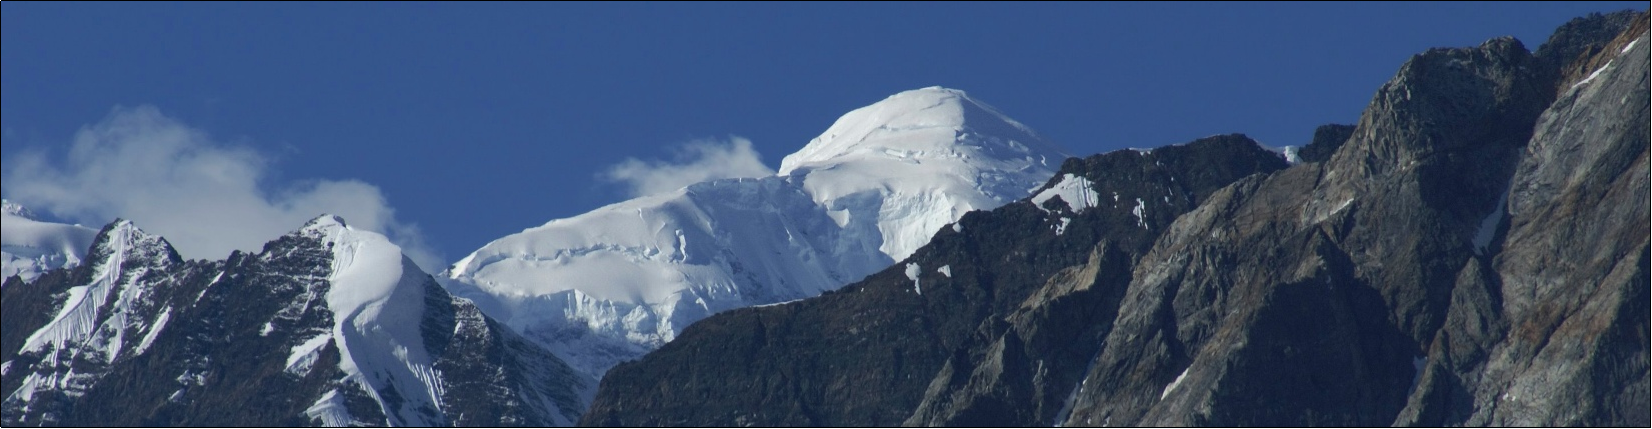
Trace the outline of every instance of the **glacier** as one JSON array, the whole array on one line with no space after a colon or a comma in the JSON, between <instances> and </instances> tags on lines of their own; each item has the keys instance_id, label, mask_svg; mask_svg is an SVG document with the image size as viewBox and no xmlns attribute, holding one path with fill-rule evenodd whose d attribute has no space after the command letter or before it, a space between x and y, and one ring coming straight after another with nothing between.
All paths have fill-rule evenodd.
<instances>
[{"instance_id":1,"label":"glacier","mask_svg":"<svg viewBox=\"0 0 1652 429\"><path fill-rule=\"evenodd\" d=\"M98 231L87 227L43 221L26 208L9 200L0 200L4 212L0 216L0 281L17 275L24 281L30 281L47 271L59 268L71 268L80 264Z\"/></svg>"},{"instance_id":2,"label":"glacier","mask_svg":"<svg viewBox=\"0 0 1652 429\"><path fill-rule=\"evenodd\" d=\"M497 239L458 261L440 276L451 293L473 300L485 313L547 348L587 376L599 377L618 362L635 358L670 341L687 325L722 310L808 298L855 281L907 257L967 212L994 208L1022 198L1047 183L1068 154L1024 125L959 90L933 87L899 93L846 114L797 152L785 157L775 176L700 182L674 191L635 198Z\"/></svg>"}]
</instances>

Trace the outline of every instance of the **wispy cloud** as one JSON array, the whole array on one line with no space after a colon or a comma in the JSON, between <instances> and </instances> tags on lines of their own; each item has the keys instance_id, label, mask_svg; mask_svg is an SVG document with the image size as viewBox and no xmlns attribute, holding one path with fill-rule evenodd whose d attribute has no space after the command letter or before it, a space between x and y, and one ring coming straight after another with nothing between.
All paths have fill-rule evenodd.
<instances>
[{"instance_id":1,"label":"wispy cloud","mask_svg":"<svg viewBox=\"0 0 1652 429\"><path fill-rule=\"evenodd\" d=\"M11 199L85 224L100 225L117 217L130 219L149 232L164 236L187 258L219 259L236 249L256 252L264 243L296 228L323 212L343 216L352 226L386 234L423 268L441 270L445 260L428 246L416 225L399 221L378 187L358 180L305 180L288 183L270 183L265 179L274 162L269 156L249 147L222 142L167 116L151 105L132 108L116 107L106 119L78 131L65 157L37 150L8 159L3 191Z\"/></svg>"},{"instance_id":2,"label":"wispy cloud","mask_svg":"<svg viewBox=\"0 0 1652 429\"><path fill-rule=\"evenodd\" d=\"M775 171L763 164L760 156L752 147L752 143L746 138L732 137L726 141L710 140L692 141L674 149L673 160L647 162L632 157L610 167L598 175L599 179L626 185L633 197L655 194L675 190L691 184L715 179L771 176Z\"/></svg>"}]
</instances>

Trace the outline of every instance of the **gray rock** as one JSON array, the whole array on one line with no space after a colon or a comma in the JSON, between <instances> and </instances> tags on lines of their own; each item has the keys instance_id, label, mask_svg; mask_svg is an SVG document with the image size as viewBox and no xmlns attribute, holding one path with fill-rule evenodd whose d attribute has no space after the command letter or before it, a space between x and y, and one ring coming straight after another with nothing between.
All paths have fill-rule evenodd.
<instances>
[{"instance_id":1,"label":"gray rock","mask_svg":"<svg viewBox=\"0 0 1652 429\"><path fill-rule=\"evenodd\" d=\"M945 227L910 259L832 293L793 303L724 312L690 326L681 337L638 361L619 364L606 375L582 424L612 426L889 426L902 424L995 425L1048 425L1057 418L1103 336L1129 277L1128 267L1178 215L1197 206L1215 190L1246 176L1286 168L1286 161L1242 135L1225 135L1143 152L1128 150L1066 161L1048 188L1071 176L1088 178L1099 205L1080 211L1056 197L1037 207L1027 200L963 216L957 229ZM905 271L908 263L918 266L921 295ZM936 271L948 266L950 276Z\"/></svg>"},{"instance_id":2,"label":"gray rock","mask_svg":"<svg viewBox=\"0 0 1652 429\"><path fill-rule=\"evenodd\" d=\"M1352 137L1356 127L1352 125L1334 124L1327 124L1316 128L1312 140L1298 151L1298 155L1302 162L1322 162L1329 159L1332 154Z\"/></svg>"},{"instance_id":3,"label":"gray rock","mask_svg":"<svg viewBox=\"0 0 1652 429\"><path fill-rule=\"evenodd\" d=\"M1321 127L1303 163L1284 169L1267 163L1201 178L1198 186L1178 188L1209 168L1168 167L1169 178L1140 160L1202 150L1181 160L1246 159L1229 147L1195 144L1157 149L1139 159L1120 153L1068 161L1062 171L1090 178L1104 203L1116 189L1126 199L1163 194L1139 219L1107 206L1072 216L1063 236L1050 237L1051 215L1066 207L1053 201L1036 210L1022 203L964 217L962 234L944 230L911 259L833 294L780 306L731 311L705 320L659 351L609 372L584 425L815 425L1104 426L1647 425L1648 215L1646 14L1589 16L1565 25L1535 56L1513 38L1494 39L1474 48L1431 50L1412 58L1382 87L1356 125ZM907 262L928 270L951 263L952 279L923 275L920 296L902 271Z\"/></svg>"},{"instance_id":4,"label":"gray rock","mask_svg":"<svg viewBox=\"0 0 1652 429\"><path fill-rule=\"evenodd\" d=\"M1305 165L1233 186L1177 221L1139 265L1114 327L1067 424L1077 425L1592 425L1639 425L1646 421L1646 330L1646 309L1646 55L1631 50L1587 86L1565 92L1551 108L1543 90L1553 73L1522 73L1539 65L1511 40L1497 39L1472 50L1434 50L1414 58L1377 94L1350 141L1322 165ZM1618 53L1599 46L1626 43L1597 40L1589 52Z\"/></svg>"}]
</instances>

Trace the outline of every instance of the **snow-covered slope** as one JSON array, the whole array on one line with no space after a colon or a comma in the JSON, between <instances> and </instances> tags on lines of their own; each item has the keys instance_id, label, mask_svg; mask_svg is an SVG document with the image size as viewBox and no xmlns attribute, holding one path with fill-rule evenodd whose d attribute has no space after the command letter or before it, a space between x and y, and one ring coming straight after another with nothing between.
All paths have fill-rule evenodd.
<instances>
[{"instance_id":1,"label":"snow-covered slope","mask_svg":"<svg viewBox=\"0 0 1652 429\"><path fill-rule=\"evenodd\" d=\"M670 340L686 325L722 310L809 297L859 279L913 253L938 230L972 210L992 208L1022 198L1049 179L1066 155L1020 124L958 90L934 87L904 92L847 114L798 152L785 158L778 176L752 179L726 179L693 184L677 191L633 199L567 219L561 219L496 240L456 263L444 276L451 292L475 300L484 311L551 349L584 373L597 377L617 362L638 356Z\"/></svg>"},{"instance_id":2,"label":"snow-covered slope","mask_svg":"<svg viewBox=\"0 0 1652 429\"><path fill-rule=\"evenodd\" d=\"M350 228L338 217L329 215L314 219L297 233L302 236L319 239L333 253L326 300L335 322L330 335L342 354L339 367L349 379L366 387L392 424L399 426L437 426L463 415L443 416L446 385L454 382L444 379L430 345L425 344L426 328L436 309L430 301L432 279L382 234ZM556 412L557 403L532 404L547 411L550 422L562 426L572 425L572 416ZM513 399L532 401L534 391ZM454 329L440 334L458 334ZM393 396L381 392L396 392ZM491 359L500 357L483 355Z\"/></svg>"},{"instance_id":3,"label":"snow-covered slope","mask_svg":"<svg viewBox=\"0 0 1652 429\"><path fill-rule=\"evenodd\" d=\"M805 190L843 226L873 224L882 238L879 250L899 261L929 241L935 231L971 210L990 209L1027 196L1029 190L1047 181L1067 155L1025 126L959 90L931 87L895 94L878 103L848 112L801 150L782 159L779 175L802 177Z\"/></svg>"},{"instance_id":4,"label":"snow-covered slope","mask_svg":"<svg viewBox=\"0 0 1652 429\"><path fill-rule=\"evenodd\" d=\"M617 361L633 358L674 338L678 329L718 311L749 305L783 301L812 296L861 277L893 261L876 250L877 242L866 235L842 229L788 178L770 177L758 179L727 179L696 184L674 192L630 200L567 219L562 219L497 240L463 260L449 273L451 292L476 301L485 311L555 351L576 368L596 377Z\"/></svg>"},{"instance_id":5,"label":"snow-covered slope","mask_svg":"<svg viewBox=\"0 0 1652 429\"><path fill-rule=\"evenodd\" d=\"M91 248L93 264L89 283L67 288L46 324L28 335L17 352L28 358L37 359L30 368L11 368L13 360L5 362L4 376L30 371L18 387L5 393L4 407L10 424L13 410L21 409L20 414L28 414L31 408L52 408L38 406L37 402L50 401L55 395L79 396L108 372L109 366L119 358L141 354L149 347L154 335L164 328L166 316L153 317L155 283L143 281L152 272L163 271L182 262L165 240L145 233L126 220L117 220L99 234L96 246ZM53 421L53 415L48 410L42 423Z\"/></svg>"},{"instance_id":6,"label":"snow-covered slope","mask_svg":"<svg viewBox=\"0 0 1652 429\"><path fill-rule=\"evenodd\" d=\"M333 315L334 325L327 335L337 344L342 356L339 366L348 377L376 392L393 391L400 393L400 401L388 401L379 394L372 395L390 421L402 425L428 426L440 424L438 408L440 385L420 334L420 325L425 312L423 282L428 279L397 247L381 235L351 228L335 216L323 216L311 221L297 233L302 236L319 239L333 254L328 279L331 287L325 292L326 303ZM318 337L311 344L325 344L326 338ZM295 355L305 350L295 349Z\"/></svg>"},{"instance_id":7,"label":"snow-covered slope","mask_svg":"<svg viewBox=\"0 0 1652 429\"><path fill-rule=\"evenodd\" d=\"M16 275L27 281L32 280L41 274L52 269L76 266L81 262L97 231L86 227L41 221L24 207L7 200L0 200L4 211L0 218L0 280Z\"/></svg>"}]
</instances>

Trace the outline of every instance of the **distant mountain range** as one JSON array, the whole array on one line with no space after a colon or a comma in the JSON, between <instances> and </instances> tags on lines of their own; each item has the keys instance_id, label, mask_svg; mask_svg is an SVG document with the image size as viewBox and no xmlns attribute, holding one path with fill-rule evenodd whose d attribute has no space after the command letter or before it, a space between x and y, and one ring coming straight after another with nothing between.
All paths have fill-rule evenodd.
<instances>
[{"instance_id":1,"label":"distant mountain range","mask_svg":"<svg viewBox=\"0 0 1652 429\"><path fill-rule=\"evenodd\" d=\"M1649 47L1647 14L1626 12L1574 19L1533 52L1512 38L1418 54L1379 90L1355 125L1323 125L1303 147L1268 148L1238 133L1174 145L1073 158L1006 115L958 90L934 87L903 92L845 115L765 177L708 181L611 205L499 238L432 277L383 236L325 214L253 251L214 261L183 261L166 240L121 219L98 230L46 221L10 201L4 202L4 282L0 290L0 422L7 426L565 426L569 425L768 426L1153 426L1166 425L1649 426L1649 289Z\"/></svg>"}]
</instances>

